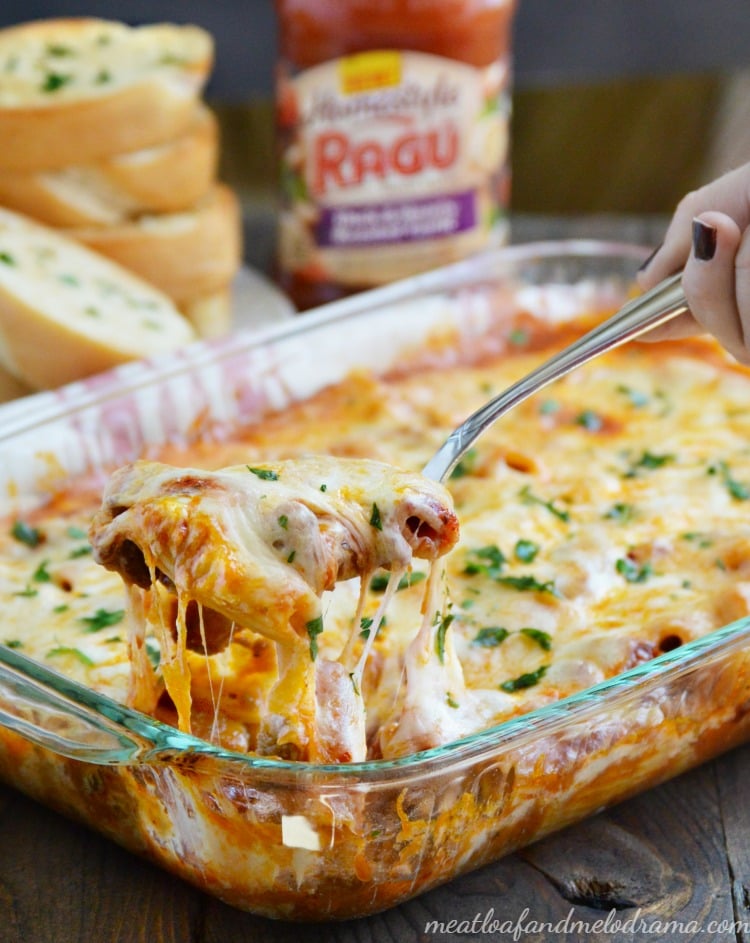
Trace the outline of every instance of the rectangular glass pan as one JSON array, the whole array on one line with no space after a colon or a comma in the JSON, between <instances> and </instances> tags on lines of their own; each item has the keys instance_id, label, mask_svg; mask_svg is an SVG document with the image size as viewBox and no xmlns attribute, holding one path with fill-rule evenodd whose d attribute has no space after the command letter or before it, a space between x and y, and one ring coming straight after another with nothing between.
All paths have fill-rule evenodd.
<instances>
[{"instance_id":1,"label":"rectangular glass pan","mask_svg":"<svg viewBox=\"0 0 750 943\"><path fill-rule=\"evenodd\" d=\"M0 777L240 908L273 917L316 920L362 916L389 907L741 743L750 736L750 620L743 619L572 697L448 745L401 759L328 767L234 754L183 734L98 694L0 645ZM521 307L540 316L565 320L585 308L610 306L622 300L643 252L638 247L576 242L527 245L504 250L337 303L259 336L247 334L196 346L158 363L138 364L0 409L0 513L34 505L56 481L134 458L150 444L225 433L234 426L310 394L363 365L385 371L407 353L412 363L422 340L438 332L456 334L449 356L478 346L491 351L499 328Z\"/></svg>"}]
</instances>

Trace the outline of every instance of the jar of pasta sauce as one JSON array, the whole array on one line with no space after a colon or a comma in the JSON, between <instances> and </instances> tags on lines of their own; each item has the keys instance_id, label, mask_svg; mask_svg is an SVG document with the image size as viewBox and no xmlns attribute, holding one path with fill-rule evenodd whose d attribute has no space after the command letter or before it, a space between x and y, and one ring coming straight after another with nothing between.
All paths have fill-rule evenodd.
<instances>
[{"instance_id":1,"label":"jar of pasta sauce","mask_svg":"<svg viewBox=\"0 0 750 943\"><path fill-rule=\"evenodd\" d=\"M278 280L300 310L364 289L430 269L506 241L509 193L510 40L514 0L276 0L280 36L276 102L281 179L278 255Z\"/></svg>"}]
</instances>

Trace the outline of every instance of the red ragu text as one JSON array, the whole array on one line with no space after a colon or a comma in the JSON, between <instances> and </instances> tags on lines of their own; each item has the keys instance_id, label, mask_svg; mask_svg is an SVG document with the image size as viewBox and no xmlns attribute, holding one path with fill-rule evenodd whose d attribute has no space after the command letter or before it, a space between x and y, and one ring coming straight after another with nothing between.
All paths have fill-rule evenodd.
<instances>
[{"instance_id":1,"label":"red ragu text","mask_svg":"<svg viewBox=\"0 0 750 943\"><path fill-rule=\"evenodd\" d=\"M323 132L314 139L312 155L312 189L318 195L359 185L373 179L383 180L392 175L411 176L433 169L444 170L457 162L459 148L459 132L453 122L447 121L437 128L421 132L410 131L386 143L375 138L352 141L346 134L336 131Z\"/></svg>"}]
</instances>

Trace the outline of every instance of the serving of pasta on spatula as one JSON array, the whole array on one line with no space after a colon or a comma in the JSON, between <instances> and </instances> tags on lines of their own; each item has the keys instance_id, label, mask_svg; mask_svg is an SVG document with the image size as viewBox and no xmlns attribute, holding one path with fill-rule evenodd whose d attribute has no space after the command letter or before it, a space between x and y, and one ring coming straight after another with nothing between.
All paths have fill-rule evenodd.
<instances>
[{"instance_id":1,"label":"serving of pasta on spatula","mask_svg":"<svg viewBox=\"0 0 750 943\"><path fill-rule=\"evenodd\" d=\"M325 762L360 760L367 755L365 713L360 684L367 656L389 598L417 557L433 562L449 551L458 540L458 522L447 490L423 476L366 460L315 457L206 471L140 461L113 474L90 532L96 560L121 575L129 589L135 686L133 703L148 706L152 682L144 641L148 627L160 642L163 681L177 709L180 728L190 730L190 677L185 656L187 648L213 653L223 650L232 638L250 632L270 640L275 646L278 677L270 691L258 737L258 751ZM352 621L352 634L336 661L318 656L318 635L325 629L321 595L341 580L361 578L360 603ZM361 612L370 578L380 568L390 571L390 585L367 638L360 638ZM430 598L439 596L439 572L437 567L426 585ZM435 602L425 614L432 620Z\"/></svg>"}]
</instances>

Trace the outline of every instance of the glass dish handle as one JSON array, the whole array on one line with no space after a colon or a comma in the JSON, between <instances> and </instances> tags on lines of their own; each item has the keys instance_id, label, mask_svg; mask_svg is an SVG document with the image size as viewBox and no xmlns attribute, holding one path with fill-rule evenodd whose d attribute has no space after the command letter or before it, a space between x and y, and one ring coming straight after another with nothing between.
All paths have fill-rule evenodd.
<instances>
[{"instance_id":1,"label":"glass dish handle","mask_svg":"<svg viewBox=\"0 0 750 943\"><path fill-rule=\"evenodd\" d=\"M0 725L16 733L35 744L69 758L102 765L127 765L149 751L152 746L147 739L123 727L120 718L109 719L85 701L97 698L97 694L0 644Z\"/></svg>"}]
</instances>

